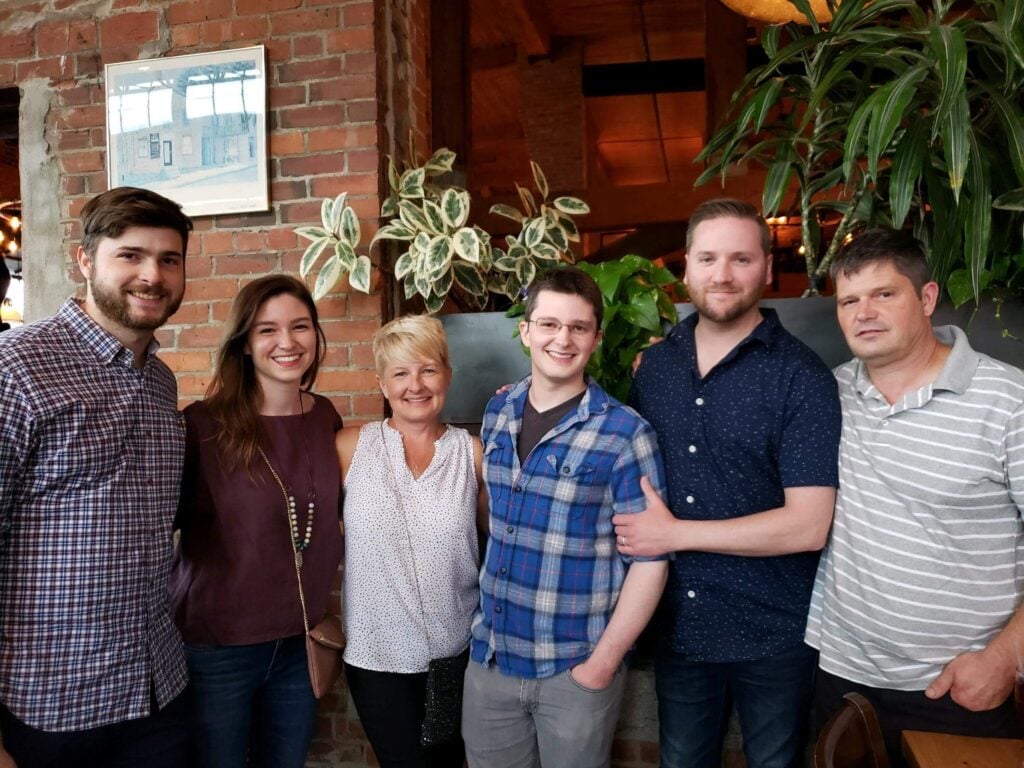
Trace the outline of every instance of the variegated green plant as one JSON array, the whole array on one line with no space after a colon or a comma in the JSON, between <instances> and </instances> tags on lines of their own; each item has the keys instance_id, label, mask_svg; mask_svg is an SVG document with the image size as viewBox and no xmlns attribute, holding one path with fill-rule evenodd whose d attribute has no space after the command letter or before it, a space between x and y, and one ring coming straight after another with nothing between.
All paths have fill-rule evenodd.
<instances>
[{"instance_id":1,"label":"variegated green plant","mask_svg":"<svg viewBox=\"0 0 1024 768\"><path fill-rule=\"evenodd\" d=\"M957 304L977 296L988 285L1002 285L1024 293L1024 247L1021 234L1024 214L1024 0L981 0L968 4L937 0L927 4L912 0L827 0L834 17L826 25L814 21L807 0L790 0L813 21L806 28L795 24L767 27L761 41L769 62L751 71L735 95L730 120L719 128L698 157L709 165L697 184L721 177L737 162L752 161L767 168L762 208L766 215L799 210L810 294L816 292L842 242L853 230L872 225L911 226L926 246L933 273ZM838 218L832 239L822 243L821 219ZM792 206L785 200L795 186L796 199Z\"/></svg>"},{"instance_id":2,"label":"variegated green plant","mask_svg":"<svg viewBox=\"0 0 1024 768\"><path fill-rule=\"evenodd\" d=\"M522 211L512 206L501 204L492 205L490 213L508 218L520 224L520 234L506 236L507 250L493 248L493 269L487 278L487 290L504 295L514 301L521 297L522 290L530 284L538 272L561 264L573 262L569 243L580 241L579 230L572 217L589 213L589 208L585 202L575 197L559 196L549 203L549 186L541 167L530 161L539 202L530 190L515 184L522 206Z\"/></svg>"},{"instance_id":3,"label":"variegated green plant","mask_svg":"<svg viewBox=\"0 0 1024 768\"><path fill-rule=\"evenodd\" d=\"M310 226L295 229L297 235L311 241L300 261L300 274L305 280L313 270L317 262L325 253L330 255L318 271L313 293L314 299L318 300L329 293L344 275L348 273L350 286L364 293L369 293L371 280L371 262L366 255L356 255L355 250L360 240L360 227L358 217L354 211L347 203L347 194L343 193L334 198L323 199L321 210L322 227Z\"/></svg>"},{"instance_id":4,"label":"variegated green plant","mask_svg":"<svg viewBox=\"0 0 1024 768\"><path fill-rule=\"evenodd\" d=\"M434 183L435 179L451 170L456 157L454 152L444 148L436 151L423 166L414 166L410 163L400 170L393 157L389 157L388 178L392 193L382 204L381 218L391 218L375 235L371 244L379 240L400 241L405 249L395 261L394 278L402 283L406 300L420 295L429 313L439 312L453 286L457 286L470 303L481 309L487 304L486 275L492 266L491 236L479 227L469 224L470 196L466 190L453 186L441 187Z\"/></svg>"}]
</instances>

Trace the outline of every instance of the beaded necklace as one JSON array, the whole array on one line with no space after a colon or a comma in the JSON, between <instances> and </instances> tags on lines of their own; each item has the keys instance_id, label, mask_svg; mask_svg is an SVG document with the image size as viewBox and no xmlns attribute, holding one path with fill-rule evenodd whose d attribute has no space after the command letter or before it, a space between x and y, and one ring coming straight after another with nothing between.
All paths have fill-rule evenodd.
<instances>
[{"instance_id":1,"label":"beaded necklace","mask_svg":"<svg viewBox=\"0 0 1024 768\"><path fill-rule=\"evenodd\" d=\"M316 491L305 423L305 412L302 402L302 392L299 396L300 414L302 420L301 429L308 479L309 491L306 522L304 535L300 536L296 500L294 495L275 470L261 445L259 452L272 476L281 489L286 501L286 511L297 562L301 567L304 551L309 547L312 535L315 513Z\"/></svg>"}]
</instances>

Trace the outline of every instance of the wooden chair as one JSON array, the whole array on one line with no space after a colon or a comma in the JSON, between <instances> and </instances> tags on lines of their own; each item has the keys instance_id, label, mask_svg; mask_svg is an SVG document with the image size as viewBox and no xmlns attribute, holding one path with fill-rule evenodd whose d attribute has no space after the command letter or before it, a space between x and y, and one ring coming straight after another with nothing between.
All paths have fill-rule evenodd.
<instances>
[{"instance_id":1,"label":"wooden chair","mask_svg":"<svg viewBox=\"0 0 1024 768\"><path fill-rule=\"evenodd\" d=\"M844 695L844 707L832 717L822 730L816 742L814 754L814 768L889 768L890 764L876 713L868 700L860 694L851 692Z\"/></svg>"}]
</instances>

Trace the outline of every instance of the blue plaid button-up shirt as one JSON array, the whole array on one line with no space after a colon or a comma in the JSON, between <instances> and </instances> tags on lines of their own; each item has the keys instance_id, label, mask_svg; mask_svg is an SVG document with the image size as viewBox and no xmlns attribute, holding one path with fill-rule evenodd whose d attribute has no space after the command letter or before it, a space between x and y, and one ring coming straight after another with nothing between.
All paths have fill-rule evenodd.
<instances>
[{"instance_id":1,"label":"blue plaid button-up shirt","mask_svg":"<svg viewBox=\"0 0 1024 768\"><path fill-rule=\"evenodd\" d=\"M172 554L171 530L176 510L184 452L184 426L176 407L176 383L170 370L155 355L154 341L141 370L132 366L132 354L69 300L56 316L0 335L0 701L27 725L49 731L82 730L149 715L152 691L161 707L183 690L187 678L181 640L173 623L166 591Z\"/></svg>"},{"instance_id":2,"label":"blue plaid button-up shirt","mask_svg":"<svg viewBox=\"0 0 1024 768\"><path fill-rule=\"evenodd\" d=\"M612 516L618 513L635 513L647 508L639 479L646 474L657 492L663 491L663 471L654 432L637 413L609 396L592 381L579 405L537 444L521 467L516 451L530 381L529 377L504 394L492 398L485 412L481 433L484 450L484 474L490 498L490 533L481 579L481 603L476 612L472 629L471 658L485 666L495 662L503 674L528 678L552 676L587 659L606 628L616 604L629 561L617 553Z\"/></svg>"}]
</instances>

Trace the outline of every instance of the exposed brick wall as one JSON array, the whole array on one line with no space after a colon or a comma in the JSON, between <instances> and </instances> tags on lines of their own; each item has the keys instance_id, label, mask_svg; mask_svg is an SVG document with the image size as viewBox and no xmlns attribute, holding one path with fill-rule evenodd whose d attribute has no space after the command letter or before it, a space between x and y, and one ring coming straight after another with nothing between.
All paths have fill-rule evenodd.
<instances>
[{"instance_id":1,"label":"exposed brick wall","mask_svg":"<svg viewBox=\"0 0 1024 768\"><path fill-rule=\"evenodd\" d=\"M75 273L71 261L79 237L77 217L88 198L106 189L103 66L113 62L225 49L263 43L267 48L269 88L268 135L272 209L265 213L197 218L187 264L189 281L185 303L159 335L165 358L178 375L182 400L199 398L208 382L222 321L239 286L256 275L281 270L295 273L305 243L293 234L294 227L317 222L321 198L347 190L368 234L376 230L379 205L379 68L375 40L379 4L368 0L119 0L112 2L59 0L6 0L0 13L0 87L15 86L27 78L48 77L52 95L44 136L56 158L60 175L60 210L66 268ZM339 290L321 306L330 352L318 389L332 398L342 416L358 422L380 415L382 404L373 378L369 339L381 320L381 298Z\"/></svg>"}]
</instances>

